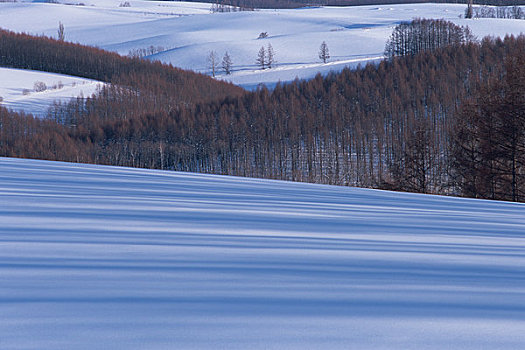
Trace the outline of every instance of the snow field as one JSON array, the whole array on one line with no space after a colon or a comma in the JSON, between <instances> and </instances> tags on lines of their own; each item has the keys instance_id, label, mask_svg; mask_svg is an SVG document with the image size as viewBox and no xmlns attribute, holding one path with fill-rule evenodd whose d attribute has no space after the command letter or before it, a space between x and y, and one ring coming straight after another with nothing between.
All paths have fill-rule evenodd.
<instances>
[{"instance_id":1,"label":"snow field","mask_svg":"<svg viewBox=\"0 0 525 350\"><path fill-rule=\"evenodd\" d=\"M99 47L124 54L152 46L165 48L162 52L149 56L182 68L208 73L207 58L210 51L216 51L220 58L228 51L233 61L234 73L230 76L221 75L217 78L227 80L248 88L255 88L260 82L271 86L280 81L290 81L296 78L311 78L319 72L325 74L333 70L338 71L347 66L353 67L382 57L386 41L397 24L417 17L428 18L443 18L461 25L468 25L476 36L518 34L525 32L525 21L505 19L483 19L467 20L458 18L464 13L465 4L419 4L372 6L309 8L286 10L263 10L251 12L219 13L210 13L210 4L204 3L141 1L129 1L131 7L121 7L122 0L95 0L84 2L85 6L37 3L0 3L0 26L11 30L56 36L59 21L65 25L66 40ZM278 69L260 71L255 62L259 48L271 43L275 50ZM331 56L329 64L323 65L318 57L319 46L323 41L327 42ZM269 38L257 39L261 32L268 32Z\"/></svg>"},{"instance_id":2,"label":"snow field","mask_svg":"<svg viewBox=\"0 0 525 350\"><path fill-rule=\"evenodd\" d=\"M0 68L0 97L2 97L1 105L9 109L20 111L25 111L41 117L46 115L49 108L55 101L60 102L67 102L72 98L80 96L92 96L103 83L93 80L51 73L35 71L4 68ZM46 88L42 91L35 91L35 83L43 83Z\"/></svg>"},{"instance_id":3,"label":"snow field","mask_svg":"<svg viewBox=\"0 0 525 350\"><path fill-rule=\"evenodd\" d=\"M525 345L525 205L497 202L265 180L18 159L0 158L0 341L0 349L205 349L522 349Z\"/></svg>"}]
</instances>

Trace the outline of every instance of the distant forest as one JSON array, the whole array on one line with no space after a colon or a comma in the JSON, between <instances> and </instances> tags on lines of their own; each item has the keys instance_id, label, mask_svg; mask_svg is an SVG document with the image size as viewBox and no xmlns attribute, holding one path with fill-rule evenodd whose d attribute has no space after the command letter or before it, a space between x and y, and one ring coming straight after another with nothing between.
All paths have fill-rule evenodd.
<instances>
[{"instance_id":1,"label":"distant forest","mask_svg":"<svg viewBox=\"0 0 525 350\"><path fill-rule=\"evenodd\" d=\"M373 5L401 4L412 3L458 3L467 4L469 0L382 0L184 0L195 2L207 2L213 4L217 4L228 5L247 9L264 8L275 8L279 9L288 8L298 8L308 6L350 6ZM483 5L506 6L525 5L525 0L474 0L473 4Z\"/></svg>"},{"instance_id":2,"label":"distant forest","mask_svg":"<svg viewBox=\"0 0 525 350\"><path fill-rule=\"evenodd\" d=\"M93 96L54 106L45 120L0 108L0 155L9 156L234 175L407 191L520 201L525 201L525 36L469 42L391 58L380 63L304 81L278 86L272 91L262 88L252 93L193 73L181 71L165 65L116 56L111 53L46 38L38 38L3 31L0 35L1 64L16 67L57 71L61 73L95 77L112 82ZM134 67L134 73L122 67Z\"/></svg>"}]
</instances>

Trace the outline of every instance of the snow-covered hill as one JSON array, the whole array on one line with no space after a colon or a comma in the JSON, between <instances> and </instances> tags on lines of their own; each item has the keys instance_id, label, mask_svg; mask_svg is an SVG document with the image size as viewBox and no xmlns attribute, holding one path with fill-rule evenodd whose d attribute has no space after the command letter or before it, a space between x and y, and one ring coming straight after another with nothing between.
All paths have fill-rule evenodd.
<instances>
[{"instance_id":1,"label":"snow-covered hill","mask_svg":"<svg viewBox=\"0 0 525 350\"><path fill-rule=\"evenodd\" d=\"M0 68L0 97L2 97L1 105L10 109L31 113L37 116L45 116L49 108L55 101L60 102L67 102L72 98L80 96L89 96L96 92L98 87L103 83L92 80L82 78L44 72L14 69Z\"/></svg>"},{"instance_id":2,"label":"snow-covered hill","mask_svg":"<svg viewBox=\"0 0 525 350\"><path fill-rule=\"evenodd\" d=\"M292 81L295 77L311 78L318 72L324 73L376 59L382 56L386 41L395 25L402 21L416 17L433 18L444 18L461 25L469 25L476 36L515 34L525 32L525 21L506 19L485 19L467 20L458 18L464 13L465 4L420 4L373 6L310 8L287 10L263 10L252 12L220 13L210 14L210 4L201 3L131 0L128 7L123 7L125 0L98 0L82 1L83 6L70 5L75 2L60 0L63 4L31 3L0 3L0 26L11 30L56 36L59 21L65 25L66 39L126 54L132 50L162 47L163 51L150 57L172 63L176 66L201 72L208 72L207 57L210 51L216 51L220 58L228 50L234 65L234 75L218 77L251 89L261 82L272 85L279 81ZM275 50L278 68L264 71L259 70L255 63L258 50L270 43ZM328 45L331 56L329 64L321 64L318 55L319 46L324 40ZM268 32L268 39L257 39L261 32Z\"/></svg>"},{"instance_id":3,"label":"snow-covered hill","mask_svg":"<svg viewBox=\"0 0 525 350\"><path fill-rule=\"evenodd\" d=\"M0 349L422 349L525 349L525 205L517 204L263 180L16 159L0 158Z\"/></svg>"}]
</instances>

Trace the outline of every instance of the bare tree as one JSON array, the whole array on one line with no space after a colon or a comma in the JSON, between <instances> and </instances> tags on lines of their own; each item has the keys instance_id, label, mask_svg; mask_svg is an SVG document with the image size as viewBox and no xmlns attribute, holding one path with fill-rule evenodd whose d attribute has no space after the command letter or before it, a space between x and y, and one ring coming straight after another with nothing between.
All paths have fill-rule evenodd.
<instances>
[{"instance_id":1,"label":"bare tree","mask_svg":"<svg viewBox=\"0 0 525 350\"><path fill-rule=\"evenodd\" d=\"M59 26L57 31L58 35L58 40L60 41L64 41L65 39L65 33L64 26L62 22L59 22Z\"/></svg>"},{"instance_id":2,"label":"bare tree","mask_svg":"<svg viewBox=\"0 0 525 350\"><path fill-rule=\"evenodd\" d=\"M210 51L210 52L207 59L208 67L211 71L212 72L212 76L215 77L215 75L218 65L218 57L216 52L214 51Z\"/></svg>"},{"instance_id":3,"label":"bare tree","mask_svg":"<svg viewBox=\"0 0 525 350\"><path fill-rule=\"evenodd\" d=\"M258 55L256 60L256 64L259 66L264 70L266 66L266 51L263 45L259 50Z\"/></svg>"},{"instance_id":4,"label":"bare tree","mask_svg":"<svg viewBox=\"0 0 525 350\"><path fill-rule=\"evenodd\" d=\"M275 53L271 44L269 42L267 49L267 60L266 64L268 68L272 68L272 64L273 66L275 62Z\"/></svg>"},{"instance_id":5,"label":"bare tree","mask_svg":"<svg viewBox=\"0 0 525 350\"><path fill-rule=\"evenodd\" d=\"M229 75L231 74L232 66L232 62L231 57L230 57L228 52L226 52L222 60L222 67L224 71L227 75Z\"/></svg>"},{"instance_id":6,"label":"bare tree","mask_svg":"<svg viewBox=\"0 0 525 350\"><path fill-rule=\"evenodd\" d=\"M326 63L330 56L328 47L325 41L323 41L320 47L319 52L319 58L324 62L322 63Z\"/></svg>"},{"instance_id":7,"label":"bare tree","mask_svg":"<svg viewBox=\"0 0 525 350\"><path fill-rule=\"evenodd\" d=\"M473 2L472 0L468 0L468 4L467 8L465 12L465 18L470 19L473 17Z\"/></svg>"}]
</instances>

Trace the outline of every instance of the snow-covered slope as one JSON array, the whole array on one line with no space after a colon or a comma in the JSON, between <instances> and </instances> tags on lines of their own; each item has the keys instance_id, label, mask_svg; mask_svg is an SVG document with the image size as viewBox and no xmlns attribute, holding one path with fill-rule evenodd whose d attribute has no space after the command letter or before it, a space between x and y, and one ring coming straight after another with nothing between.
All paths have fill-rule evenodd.
<instances>
[{"instance_id":1,"label":"snow-covered slope","mask_svg":"<svg viewBox=\"0 0 525 350\"><path fill-rule=\"evenodd\" d=\"M287 10L263 10L252 12L222 13L209 13L210 4L200 3L130 0L130 7L120 7L127 1L119 0L93 0L84 2L85 6L37 3L0 3L0 26L11 30L56 36L59 21L63 23L67 40L92 45L126 54L131 50L142 49L152 46L162 47L163 51L150 57L184 68L208 73L207 58L210 51L216 51L220 58L228 50L234 63L234 75L219 77L249 88L263 82L271 85L280 80L289 81L295 78L311 78L318 72L326 73L332 70L339 70L348 65L353 66L382 56L386 41L395 25L404 20L410 20L415 17L434 18L444 18L461 25L469 25L476 36L515 34L525 32L525 21L506 19L485 19L467 20L458 18L464 13L465 4L419 4L375 6L310 8ZM258 50L270 43L274 48L279 69L260 71L255 63ZM323 41L327 42L331 55L330 64L322 65L318 57L319 46ZM268 32L268 39L257 39L261 32Z\"/></svg>"},{"instance_id":2,"label":"snow-covered slope","mask_svg":"<svg viewBox=\"0 0 525 350\"><path fill-rule=\"evenodd\" d=\"M64 75L35 71L14 69L0 68L0 96L3 100L0 105L10 109L23 111L39 116L46 116L49 107L55 102L66 102L75 97L92 95L102 83L97 81ZM44 91L35 91L35 84L42 83L46 86Z\"/></svg>"},{"instance_id":3,"label":"snow-covered slope","mask_svg":"<svg viewBox=\"0 0 525 350\"><path fill-rule=\"evenodd\" d=\"M263 180L16 159L0 158L0 349L434 349L525 349L525 205Z\"/></svg>"}]
</instances>

